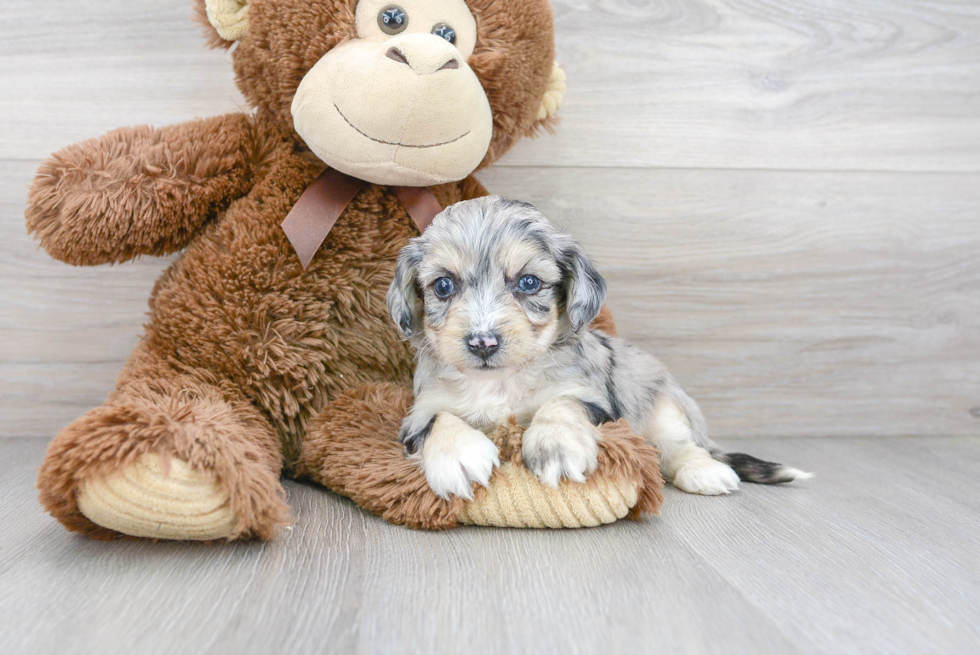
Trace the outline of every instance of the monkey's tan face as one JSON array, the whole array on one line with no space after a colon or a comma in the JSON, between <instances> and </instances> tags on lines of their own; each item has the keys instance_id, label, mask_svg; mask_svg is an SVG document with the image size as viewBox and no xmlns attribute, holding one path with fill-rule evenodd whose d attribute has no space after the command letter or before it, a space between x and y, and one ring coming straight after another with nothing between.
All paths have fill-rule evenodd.
<instances>
[{"instance_id":1,"label":"monkey's tan face","mask_svg":"<svg viewBox=\"0 0 980 655\"><path fill-rule=\"evenodd\" d=\"M329 51L304 77L292 101L294 127L317 156L334 169L373 183L418 186L425 186L463 179L477 167L488 150L493 130L491 107L476 75L466 63L476 44L477 24L463 0L361 0L356 7L357 37Z\"/></svg>"}]
</instances>

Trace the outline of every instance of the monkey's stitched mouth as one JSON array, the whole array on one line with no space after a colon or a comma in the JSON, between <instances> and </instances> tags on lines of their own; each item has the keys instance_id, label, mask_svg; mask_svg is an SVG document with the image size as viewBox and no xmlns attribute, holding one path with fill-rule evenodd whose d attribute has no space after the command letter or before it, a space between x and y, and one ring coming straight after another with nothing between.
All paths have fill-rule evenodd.
<instances>
[{"instance_id":1,"label":"monkey's stitched mouth","mask_svg":"<svg viewBox=\"0 0 980 655\"><path fill-rule=\"evenodd\" d=\"M447 141L433 144L421 145L406 144L397 142L392 142L378 139L367 134L352 123L344 114L336 103L333 104L337 112L351 128L363 136L371 140L382 144L410 148L431 148L450 144L461 139L469 134L470 129L461 135Z\"/></svg>"}]
</instances>

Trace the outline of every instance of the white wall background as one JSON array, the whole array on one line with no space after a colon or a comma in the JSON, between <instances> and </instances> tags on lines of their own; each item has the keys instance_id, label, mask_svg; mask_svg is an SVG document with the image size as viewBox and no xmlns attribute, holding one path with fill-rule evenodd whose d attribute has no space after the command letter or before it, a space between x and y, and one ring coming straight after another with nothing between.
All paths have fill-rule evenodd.
<instances>
[{"instance_id":1,"label":"white wall background","mask_svg":"<svg viewBox=\"0 0 980 655\"><path fill-rule=\"evenodd\" d=\"M702 404L716 436L980 435L980 2L913 0L555 0L558 52L570 82L558 134L524 142L480 179L492 191L532 201L585 242L611 283L611 304L624 335L659 354ZM49 437L83 411L102 402L141 328L152 283L170 260L148 259L120 266L77 269L52 261L23 233L23 203L35 167L53 150L126 124L165 124L242 109L226 53L204 49L200 28L191 21L191 0L5 0L0 8L0 436Z\"/></svg>"}]
</instances>

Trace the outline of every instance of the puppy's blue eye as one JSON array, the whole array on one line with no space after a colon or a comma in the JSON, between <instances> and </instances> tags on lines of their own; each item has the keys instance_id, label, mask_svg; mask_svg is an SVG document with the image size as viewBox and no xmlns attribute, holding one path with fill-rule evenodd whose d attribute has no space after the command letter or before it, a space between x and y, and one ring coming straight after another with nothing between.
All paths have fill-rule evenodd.
<instances>
[{"instance_id":1,"label":"puppy's blue eye","mask_svg":"<svg viewBox=\"0 0 980 655\"><path fill-rule=\"evenodd\" d=\"M443 299L447 298L454 293L455 289L454 281L447 277L443 277L436 280L434 284L434 292L437 297Z\"/></svg>"},{"instance_id":2,"label":"puppy's blue eye","mask_svg":"<svg viewBox=\"0 0 980 655\"><path fill-rule=\"evenodd\" d=\"M540 289L541 283L539 279L532 275L524 275L518 282L518 288L522 293L531 294L536 292Z\"/></svg>"}]
</instances>

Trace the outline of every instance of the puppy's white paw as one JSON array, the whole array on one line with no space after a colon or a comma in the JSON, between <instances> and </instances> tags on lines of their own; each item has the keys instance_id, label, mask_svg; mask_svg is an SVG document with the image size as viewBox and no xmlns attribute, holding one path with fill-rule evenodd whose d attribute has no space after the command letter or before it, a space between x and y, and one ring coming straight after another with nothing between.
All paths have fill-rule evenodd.
<instances>
[{"instance_id":1,"label":"puppy's white paw","mask_svg":"<svg viewBox=\"0 0 980 655\"><path fill-rule=\"evenodd\" d=\"M439 496L448 500L452 494L468 500L473 499L472 482L487 486L495 466L500 466L497 446L483 433L470 427L458 418L449 414L440 414L424 443L421 453L423 470L430 488Z\"/></svg>"},{"instance_id":2,"label":"puppy's white paw","mask_svg":"<svg viewBox=\"0 0 980 655\"><path fill-rule=\"evenodd\" d=\"M598 445L597 428L590 424L543 421L536 421L523 433L522 454L525 467L544 483L553 487L557 487L562 477L578 482L585 482L587 474L594 472L597 467Z\"/></svg>"},{"instance_id":3,"label":"puppy's white paw","mask_svg":"<svg viewBox=\"0 0 980 655\"><path fill-rule=\"evenodd\" d=\"M706 456L693 459L684 464L675 474L673 480L673 485L677 488L688 493L707 495L716 495L727 494L738 489L740 481L738 476L732 468L725 464Z\"/></svg>"}]
</instances>

